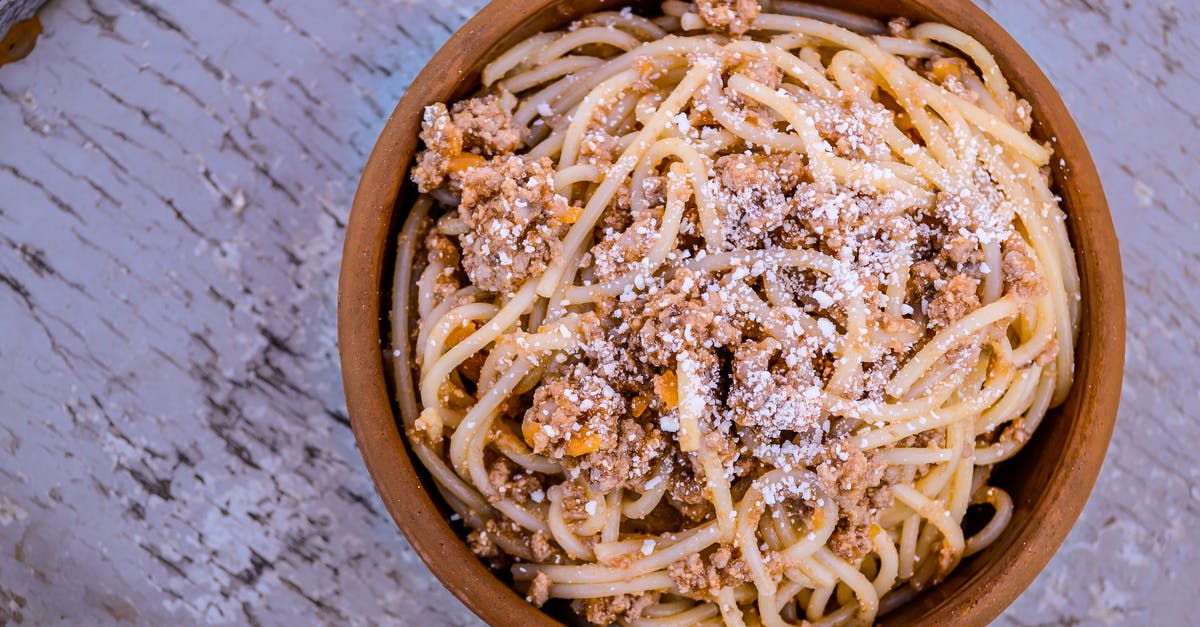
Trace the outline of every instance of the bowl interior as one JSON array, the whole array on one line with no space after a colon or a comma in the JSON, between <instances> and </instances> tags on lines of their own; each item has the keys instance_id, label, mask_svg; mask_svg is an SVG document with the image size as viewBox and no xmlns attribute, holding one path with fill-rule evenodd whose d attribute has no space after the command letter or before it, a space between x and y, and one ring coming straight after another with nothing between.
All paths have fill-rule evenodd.
<instances>
[{"instance_id":1,"label":"bowl interior","mask_svg":"<svg viewBox=\"0 0 1200 627\"><path fill-rule=\"evenodd\" d=\"M1076 353L1076 382L1065 404L1051 411L1021 453L998 468L994 481L1010 492L1015 504L1012 522L1002 536L986 550L965 560L946 580L880 620L882 624L987 624L1031 582L1059 546L1084 505L1101 464L1115 420L1124 354L1124 301L1116 239L1099 179L1084 142L1056 92L1033 62L999 26L967 0L819 0L824 4L880 18L904 16L916 22L933 20L947 23L973 36L992 52L1015 92L1033 105L1036 138L1054 142L1053 176L1064 207L1080 273L1083 311ZM364 171L348 225L339 290L339 347L350 419L369 470L388 509L419 555L457 597L488 622L542 624L571 619L562 604L548 604L546 613L535 609L480 563L461 540L464 530L447 522L450 511L400 435L397 399L414 391L394 389L385 347L390 344L391 281L396 238L415 193L406 176L417 142L422 108L427 104L464 97L475 91L480 70L491 58L522 39L597 9L632 4L615 0L544 0L529 2L493 2L452 37L412 84L386 125Z\"/></svg>"}]
</instances>

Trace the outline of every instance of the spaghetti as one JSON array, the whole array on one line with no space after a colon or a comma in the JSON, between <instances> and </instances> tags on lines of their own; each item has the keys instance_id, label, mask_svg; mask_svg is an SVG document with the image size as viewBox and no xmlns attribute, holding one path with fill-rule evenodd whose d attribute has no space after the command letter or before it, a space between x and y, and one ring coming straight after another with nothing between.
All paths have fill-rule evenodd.
<instances>
[{"instance_id":1,"label":"spaghetti","mask_svg":"<svg viewBox=\"0 0 1200 627\"><path fill-rule=\"evenodd\" d=\"M500 55L482 71L482 94L452 105L427 107L414 179L421 190L399 237L392 324L398 389L404 426L413 449L467 527L472 548L495 568L505 568L533 604L567 598L576 612L595 624L864 624L904 602L999 537L1012 514L1012 500L988 481L992 466L1014 455L1071 385L1079 296L1073 255L1045 167L1053 152L1030 136L1030 107L1012 93L990 54L969 36L941 24L882 23L832 10L779 0L766 11L746 0L668 1L653 20L628 11L592 13L564 30L535 35ZM972 505L993 513L985 525L963 525Z\"/></svg>"}]
</instances>

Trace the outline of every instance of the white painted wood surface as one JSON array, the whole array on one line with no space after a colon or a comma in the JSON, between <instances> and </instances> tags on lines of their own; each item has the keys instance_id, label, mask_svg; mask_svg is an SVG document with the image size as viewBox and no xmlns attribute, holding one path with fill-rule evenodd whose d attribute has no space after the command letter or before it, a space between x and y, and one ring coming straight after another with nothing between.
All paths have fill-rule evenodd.
<instances>
[{"instance_id":1,"label":"white painted wood surface","mask_svg":"<svg viewBox=\"0 0 1200 627\"><path fill-rule=\"evenodd\" d=\"M0 69L0 624L469 624L477 621L427 573L404 542L373 491L347 425L335 351L335 287L343 226L358 173L388 112L432 51L483 2L476 0L226 0L194 3L157 0L54 0L41 12L46 31L30 58ZM1021 41L1054 81L1079 122L1100 166L1121 241L1129 303L1129 354L1120 421L1106 465L1083 517L1053 563L998 624L1194 624L1200 605L1200 467L1198 415L1200 334L1200 199L1196 178L1200 133L1200 9L1193 0L989 0L982 4Z\"/></svg>"},{"instance_id":2,"label":"white painted wood surface","mask_svg":"<svg viewBox=\"0 0 1200 627\"><path fill-rule=\"evenodd\" d=\"M36 11L46 0L0 0L0 37L7 32L10 25L15 22L26 19L35 14Z\"/></svg>"}]
</instances>

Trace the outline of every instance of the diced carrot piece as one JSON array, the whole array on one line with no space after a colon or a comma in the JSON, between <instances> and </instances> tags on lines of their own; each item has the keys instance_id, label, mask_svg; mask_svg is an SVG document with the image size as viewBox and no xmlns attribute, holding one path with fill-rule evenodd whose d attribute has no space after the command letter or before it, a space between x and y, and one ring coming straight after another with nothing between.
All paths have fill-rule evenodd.
<instances>
[{"instance_id":1,"label":"diced carrot piece","mask_svg":"<svg viewBox=\"0 0 1200 627\"><path fill-rule=\"evenodd\" d=\"M487 161L482 156L471 153L461 152L450 159L447 169L450 173L460 174L468 169L484 165Z\"/></svg>"},{"instance_id":2,"label":"diced carrot piece","mask_svg":"<svg viewBox=\"0 0 1200 627\"><path fill-rule=\"evenodd\" d=\"M476 331L476 326L471 321L464 321L464 323L450 331L446 338L446 349L453 348L453 347Z\"/></svg>"},{"instance_id":3,"label":"diced carrot piece","mask_svg":"<svg viewBox=\"0 0 1200 627\"><path fill-rule=\"evenodd\" d=\"M583 207L570 206L564 214L562 214L561 219L565 224L574 224L579 220L583 212Z\"/></svg>"},{"instance_id":4,"label":"diced carrot piece","mask_svg":"<svg viewBox=\"0 0 1200 627\"><path fill-rule=\"evenodd\" d=\"M590 431L585 430L571 437L567 444L567 454L573 457L578 457L595 451L599 449L602 443L600 436Z\"/></svg>"},{"instance_id":5,"label":"diced carrot piece","mask_svg":"<svg viewBox=\"0 0 1200 627\"><path fill-rule=\"evenodd\" d=\"M962 59L952 58L942 58L933 62L931 68L931 73L936 82L940 84L944 82L949 78L961 79L963 72L968 70L966 63Z\"/></svg>"},{"instance_id":6,"label":"diced carrot piece","mask_svg":"<svg viewBox=\"0 0 1200 627\"><path fill-rule=\"evenodd\" d=\"M522 421L521 429L523 438L530 447L534 447L534 437L540 428L537 423L529 420Z\"/></svg>"},{"instance_id":7,"label":"diced carrot piece","mask_svg":"<svg viewBox=\"0 0 1200 627\"><path fill-rule=\"evenodd\" d=\"M667 371L655 378L655 391L663 403L666 409L672 409L678 406L678 384L676 374L672 371Z\"/></svg>"},{"instance_id":8,"label":"diced carrot piece","mask_svg":"<svg viewBox=\"0 0 1200 627\"><path fill-rule=\"evenodd\" d=\"M636 418L641 416L647 410L649 403L649 399L642 395L634 397L631 401L631 415Z\"/></svg>"}]
</instances>

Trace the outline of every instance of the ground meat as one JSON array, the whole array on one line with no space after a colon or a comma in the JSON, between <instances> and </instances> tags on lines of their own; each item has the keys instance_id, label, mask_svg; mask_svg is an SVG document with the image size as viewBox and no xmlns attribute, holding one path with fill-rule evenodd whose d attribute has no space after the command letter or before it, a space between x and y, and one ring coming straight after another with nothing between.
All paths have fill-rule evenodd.
<instances>
[{"instance_id":1,"label":"ground meat","mask_svg":"<svg viewBox=\"0 0 1200 627\"><path fill-rule=\"evenodd\" d=\"M924 295L930 292L935 284L943 279L943 275L937 264L931 260L922 260L911 265L910 272L909 283L907 287L908 292L920 295Z\"/></svg>"},{"instance_id":2,"label":"ground meat","mask_svg":"<svg viewBox=\"0 0 1200 627\"><path fill-rule=\"evenodd\" d=\"M591 599L578 599L572 602L571 606L573 611L583 616L591 623L595 625L609 625L619 620L632 622L640 619L645 609L656 603L660 595L656 592L634 595L621 595Z\"/></svg>"},{"instance_id":3,"label":"ground meat","mask_svg":"<svg viewBox=\"0 0 1200 627\"><path fill-rule=\"evenodd\" d=\"M759 157L738 153L721 157L713 165L717 175L709 184L709 190L714 199L722 222L725 226L727 239L737 248L760 247L770 233L783 225L785 217L796 213L797 204L788 197L807 175L807 169L799 155L791 153L781 156Z\"/></svg>"},{"instance_id":4,"label":"ground meat","mask_svg":"<svg viewBox=\"0 0 1200 627\"><path fill-rule=\"evenodd\" d=\"M431 263L441 263L446 269L435 277L432 287L434 303L439 303L452 296L462 287L460 275L457 271L460 261L460 254L458 246L448 237L436 229L429 229L423 243L426 251L427 260Z\"/></svg>"},{"instance_id":5,"label":"ground meat","mask_svg":"<svg viewBox=\"0 0 1200 627\"><path fill-rule=\"evenodd\" d=\"M701 136L703 139L706 135L704 127L709 127L716 126L717 122L708 103L709 102L705 91L701 90L692 98L695 104L688 113L688 125L695 129L701 129Z\"/></svg>"},{"instance_id":6,"label":"ground meat","mask_svg":"<svg viewBox=\"0 0 1200 627\"><path fill-rule=\"evenodd\" d=\"M567 457L579 457L598 451L609 451L617 448L617 421L626 411L625 399L613 389L604 378L595 375L586 364L577 363L557 373L552 373L536 388L531 406L524 416L522 427L523 435L535 452L556 459Z\"/></svg>"},{"instance_id":7,"label":"ground meat","mask_svg":"<svg viewBox=\"0 0 1200 627\"><path fill-rule=\"evenodd\" d=\"M705 558L696 552L668 566L668 573L682 594L702 592L710 592L714 594L722 587L733 586L752 580L752 574L742 558L733 558L734 553L729 545L721 545Z\"/></svg>"},{"instance_id":8,"label":"ground meat","mask_svg":"<svg viewBox=\"0 0 1200 627\"><path fill-rule=\"evenodd\" d=\"M977 293L978 281L966 274L959 274L945 282L944 286L927 308L927 314L931 328L937 330L947 326L980 307L980 303Z\"/></svg>"},{"instance_id":9,"label":"ground meat","mask_svg":"<svg viewBox=\"0 0 1200 627\"><path fill-rule=\"evenodd\" d=\"M898 448L915 448L938 447L943 447L946 441L945 432L939 429L933 429L920 432L902 439L894 445Z\"/></svg>"},{"instance_id":10,"label":"ground meat","mask_svg":"<svg viewBox=\"0 0 1200 627\"><path fill-rule=\"evenodd\" d=\"M634 316L633 311L642 307L635 301L621 302L616 299L600 299L596 312L581 316L579 331L582 341L578 358L589 366L596 375L602 377L620 394L626 399L629 410L627 417L638 419L643 425L650 416L647 408L652 394L651 379L655 370L643 361L634 357L631 351L630 329L627 321Z\"/></svg>"},{"instance_id":11,"label":"ground meat","mask_svg":"<svg viewBox=\"0 0 1200 627\"><path fill-rule=\"evenodd\" d=\"M451 267L457 266L461 257L459 249L453 241L438 228L429 228L423 243L427 252L427 257L430 262L438 262Z\"/></svg>"},{"instance_id":12,"label":"ground meat","mask_svg":"<svg viewBox=\"0 0 1200 627\"><path fill-rule=\"evenodd\" d=\"M1033 122L1032 112L1034 107L1025 99L1018 99L1016 102L1014 116L1017 128L1027 133L1031 130Z\"/></svg>"},{"instance_id":13,"label":"ground meat","mask_svg":"<svg viewBox=\"0 0 1200 627\"><path fill-rule=\"evenodd\" d=\"M723 430L718 427L707 431L702 436L702 447L706 450L714 452L722 467L727 467L735 462L739 458L740 452L739 442L735 433ZM693 456L693 469L697 476L701 476L701 465L699 456Z\"/></svg>"},{"instance_id":14,"label":"ground meat","mask_svg":"<svg viewBox=\"0 0 1200 627\"><path fill-rule=\"evenodd\" d=\"M961 556L953 550L948 541L943 539L937 547L938 569L937 573L931 583L936 584L941 582L943 576L949 572Z\"/></svg>"},{"instance_id":15,"label":"ground meat","mask_svg":"<svg viewBox=\"0 0 1200 627\"><path fill-rule=\"evenodd\" d=\"M434 103L424 109L422 128L420 138L427 148L417 155L417 163L413 170L412 177L422 193L429 192L442 184L448 171L451 159L462 152L463 142L462 131L454 125L445 105L441 103Z\"/></svg>"},{"instance_id":16,"label":"ground meat","mask_svg":"<svg viewBox=\"0 0 1200 627\"><path fill-rule=\"evenodd\" d=\"M541 607L549 598L551 583L550 579L544 572L538 572L530 584L526 598L527 601L537 607Z\"/></svg>"},{"instance_id":17,"label":"ground meat","mask_svg":"<svg viewBox=\"0 0 1200 627\"><path fill-rule=\"evenodd\" d=\"M642 212L634 211L633 219L638 220L644 219L647 210L653 215L660 217L662 213L662 206L667 200L667 180L666 176L648 175L642 182L640 191L644 199L644 206L648 209L643 209Z\"/></svg>"},{"instance_id":18,"label":"ground meat","mask_svg":"<svg viewBox=\"0 0 1200 627\"><path fill-rule=\"evenodd\" d=\"M455 126L461 129L463 138L463 150L485 156L492 156L517 151L523 144L526 129L513 126L512 112L504 106L500 98L492 94L463 100L454 104L449 113Z\"/></svg>"},{"instance_id":19,"label":"ground meat","mask_svg":"<svg viewBox=\"0 0 1200 627\"><path fill-rule=\"evenodd\" d=\"M675 449L675 458L673 462L674 471L667 474L667 494L670 505L686 518L692 521L702 520L712 509L705 495L703 483L692 471L689 461L685 458Z\"/></svg>"},{"instance_id":20,"label":"ground meat","mask_svg":"<svg viewBox=\"0 0 1200 627\"><path fill-rule=\"evenodd\" d=\"M489 467L488 472L489 481L502 498L509 498L519 502L526 501L532 493L543 490L542 475L536 473L528 472L505 457L498 455Z\"/></svg>"},{"instance_id":21,"label":"ground meat","mask_svg":"<svg viewBox=\"0 0 1200 627\"><path fill-rule=\"evenodd\" d=\"M549 539L543 531L538 531L530 536L529 544L534 561L542 563L550 561L559 551L549 542Z\"/></svg>"},{"instance_id":22,"label":"ground meat","mask_svg":"<svg viewBox=\"0 0 1200 627\"><path fill-rule=\"evenodd\" d=\"M623 231L636 221L631 214L631 190L630 181L626 180L619 185L614 195L612 203L603 210L594 230L594 237L596 241L600 241L610 233ZM587 260L581 267L587 267L591 263L590 259L591 255L590 251L584 255Z\"/></svg>"},{"instance_id":23,"label":"ground meat","mask_svg":"<svg viewBox=\"0 0 1200 627\"><path fill-rule=\"evenodd\" d=\"M883 350L899 354L905 354L925 332L922 326L910 319L883 312L876 314L872 312L869 316L869 322L876 326L880 332L881 346ZM882 389L884 385L877 386Z\"/></svg>"},{"instance_id":24,"label":"ground meat","mask_svg":"<svg viewBox=\"0 0 1200 627\"><path fill-rule=\"evenodd\" d=\"M566 199L556 193L553 182L554 169L549 159L533 160L518 156L495 157L485 165L467 170L462 178L462 198L457 212L468 229L460 238L464 255L463 266L473 284L483 290L505 293L513 291L525 280L545 270L550 260L560 256L566 227L562 219L569 211Z\"/></svg>"},{"instance_id":25,"label":"ground meat","mask_svg":"<svg viewBox=\"0 0 1200 627\"><path fill-rule=\"evenodd\" d=\"M742 58L736 60L732 69L733 73L742 74L764 85L773 90L779 88L782 81L783 73L779 66L765 57L756 56L748 59Z\"/></svg>"},{"instance_id":26,"label":"ground meat","mask_svg":"<svg viewBox=\"0 0 1200 627\"><path fill-rule=\"evenodd\" d=\"M884 159L890 154L890 149L883 138L882 129L893 122L892 114L882 106L877 106L867 109L855 99L854 95L848 93L836 104L818 109L813 121L820 135L828 140L838 155L846 157L875 160Z\"/></svg>"},{"instance_id":27,"label":"ground meat","mask_svg":"<svg viewBox=\"0 0 1200 627\"><path fill-rule=\"evenodd\" d=\"M739 426L761 427L768 426L778 430L805 431L822 418L821 395L822 382L811 365L812 357L803 343L785 347L772 337L759 341L747 341L740 344L734 354L732 380L727 400L728 416Z\"/></svg>"},{"instance_id":28,"label":"ground meat","mask_svg":"<svg viewBox=\"0 0 1200 627\"><path fill-rule=\"evenodd\" d=\"M933 215L939 222L945 233L967 234L979 241L1002 241L1012 233L1012 216L1001 209L1005 198L985 171L981 170L956 183L962 186L956 189L939 191L935 196Z\"/></svg>"},{"instance_id":29,"label":"ground meat","mask_svg":"<svg viewBox=\"0 0 1200 627\"><path fill-rule=\"evenodd\" d=\"M580 143L580 150L577 164L590 164L603 167L613 163L620 138L601 130L589 130L584 135Z\"/></svg>"},{"instance_id":30,"label":"ground meat","mask_svg":"<svg viewBox=\"0 0 1200 627\"><path fill-rule=\"evenodd\" d=\"M891 498L890 491L882 483L887 466L884 456L874 451L864 452L844 441L836 444L829 451L828 458L817 466L817 474L825 489L826 493L832 495L839 508L839 522L830 541L830 550L852 563L856 563L870 548L869 527L876 522L879 510L889 506Z\"/></svg>"},{"instance_id":31,"label":"ground meat","mask_svg":"<svg viewBox=\"0 0 1200 627\"><path fill-rule=\"evenodd\" d=\"M864 214L872 208L869 200L858 195L852 190L845 188L837 188L831 191L819 185L804 183L799 185L792 197L799 207L793 214L802 217L804 226L808 232L816 234L821 248L829 252L838 253L844 244L854 244L858 242L851 237L855 226L861 224Z\"/></svg>"},{"instance_id":32,"label":"ground meat","mask_svg":"<svg viewBox=\"0 0 1200 627\"><path fill-rule=\"evenodd\" d=\"M846 519L840 519L828 541L828 547L834 554L850 562L854 563L870 552L872 547L869 528L850 524Z\"/></svg>"},{"instance_id":33,"label":"ground meat","mask_svg":"<svg viewBox=\"0 0 1200 627\"><path fill-rule=\"evenodd\" d=\"M465 411L474 403L474 397L470 394L461 386L447 379L439 386L438 391L439 399L442 404L454 410Z\"/></svg>"},{"instance_id":34,"label":"ground meat","mask_svg":"<svg viewBox=\"0 0 1200 627\"><path fill-rule=\"evenodd\" d=\"M944 276L937 263L932 258L914 262L909 269L909 278L906 287L905 305L911 308L913 316L920 325L923 333L927 320L925 313L929 303L937 293L936 286L944 285Z\"/></svg>"},{"instance_id":35,"label":"ground meat","mask_svg":"<svg viewBox=\"0 0 1200 627\"><path fill-rule=\"evenodd\" d=\"M654 217L648 217L620 231L609 231L591 250L594 281L601 283L616 279L629 273L648 253L657 241L660 227L659 221Z\"/></svg>"},{"instance_id":36,"label":"ground meat","mask_svg":"<svg viewBox=\"0 0 1200 627\"><path fill-rule=\"evenodd\" d=\"M761 8L757 0L697 0L696 5L697 12L710 30L721 32L727 32L732 35L741 35L748 31L753 20L759 15Z\"/></svg>"},{"instance_id":37,"label":"ground meat","mask_svg":"<svg viewBox=\"0 0 1200 627\"><path fill-rule=\"evenodd\" d=\"M533 560L534 556L530 546L530 534L511 520L488 519L485 524L484 528L472 530L467 536L467 543L471 550L480 557L489 560L492 567L502 567L511 562L509 556L528 561Z\"/></svg>"},{"instance_id":38,"label":"ground meat","mask_svg":"<svg viewBox=\"0 0 1200 627\"><path fill-rule=\"evenodd\" d=\"M486 529L482 529L472 530L467 537L467 542L473 553L482 558L494 558L500 556L500 551L495 542L493 533Z\"/></svg>"},{"instance_id":39,"label":"ground meat","mask_svg":"<svg viewBox=\"0 0 1200 627\"><path fill-rule=\"evenodd\" d=\"M1002 271L1006 290L1024 301L1032 300L1047 293L1048 287L1044 279L1038 271L1030 246L1020 236L1014 235L1003 242L1001 249L1003 262Z\"/></svg>"},{"instance_id":40,"label":"ground meat","mask_svg":"<svg viewBox=\"0 0 1200 627\"><path fill-rule=\"evenodd\" d=\"M990 433L991 437L984 439L989 443L1004 443L1015 442L1023 445L1031 437L1033 432L1024 416L1019 416L1007 424L997 428L999 431L998 435Z\"/></svg>"},{"instance_id":41,"label":"ground meat","mask_svg":"<svg viewBox=\"0 0 1200 627\"><path fill-rule=\"evenodd\" d=\"M645 303L645 309L630 324L637 332L633 348L635 352L653 366L674 369L677 356L686 351L695 356L715 346L728 345L741 335L723 314L723 303L717 290L704 276L681 268L675 272L673 278Z\"/></svg>"},{"instance_id":42,"label":"ground meat","mask_svg":"<svg viewBox=\"0 0 1200 627\"><path fill-rule=\"evenodd\" d=\"M586 510L590 509L588 503L595 502L596 496L589 492L588 488L583 482L568 480L558 485L560 493L563 511L563 518L568 521L577 521L589 518L592 514ZM593 506L598 507L598 504Z\"/></svg>"},{"instance_id":43,"label":"ground meat","mask_svg":"<svg viewBox=\"0 0 1200 627\"><path fill-rule=\"evenodd\" d=\"M622 419L619 424L619 431L615 443L615 448L605 447L582 458L577 467L589 483L593 492L606 493L620 487L626 487L640 490L652 474L658 459L663 455L668 442L662 431L652 426L644 426L634 419ZM567 468L576 467L568 459Z\"/></svg>"},{"instance_id":44,"label":"ground meat","mask_svg":"<svg viewBox=\"0 0 1200 627\"><path fill-rule=\"evenodd\" d=\"M911 21L907 18L901 17L890 20L887 25L887 29L889 34L894 37L907 38L910 36L909 30L911 26Z\"/></svg>"},{"instance_id":45,"label":"ground meat","mask_svg":"<svg viewBox=\"0 0 1200 627\"><path fill-rule=\"evenodd\" d=\"M943 252L950 261L961 266L961 265L979 263L982 259L982 252L977 241L972 238L959 234L955 234L947 240Z\"/></svg>"},{"instance_id":46,"label":"ground meat","mask_svg":"<svg viewBox=\"0 0 1200 627\"><path fill-rule=\"evenodd\" d=\"M653 56L637 56L632 61L632 68L635 73L636 78L632 86L633 91L640 93L649 91L654 87L654 83L662 74L662 66L654 60Z\"/></svg>"},{"instance_id":47,"label":"ground meat","mask_svg":"<svg viewBox=\"0 0 1200 627\"><path fill-rule=\"evenodd\" d=\"M428 192L442 185L450 171L461 166L481 166L481 159L465 159L456 165L456 161L464 152L486 157L513 152L523 145L525 129L513 125L512 114L494 94L456 102L449 111L444 103L435 103L425 107L420 137L427 149L417 155L417 163L413 170L413 178L422 193Z\"/></svg>"}]
</instances>

